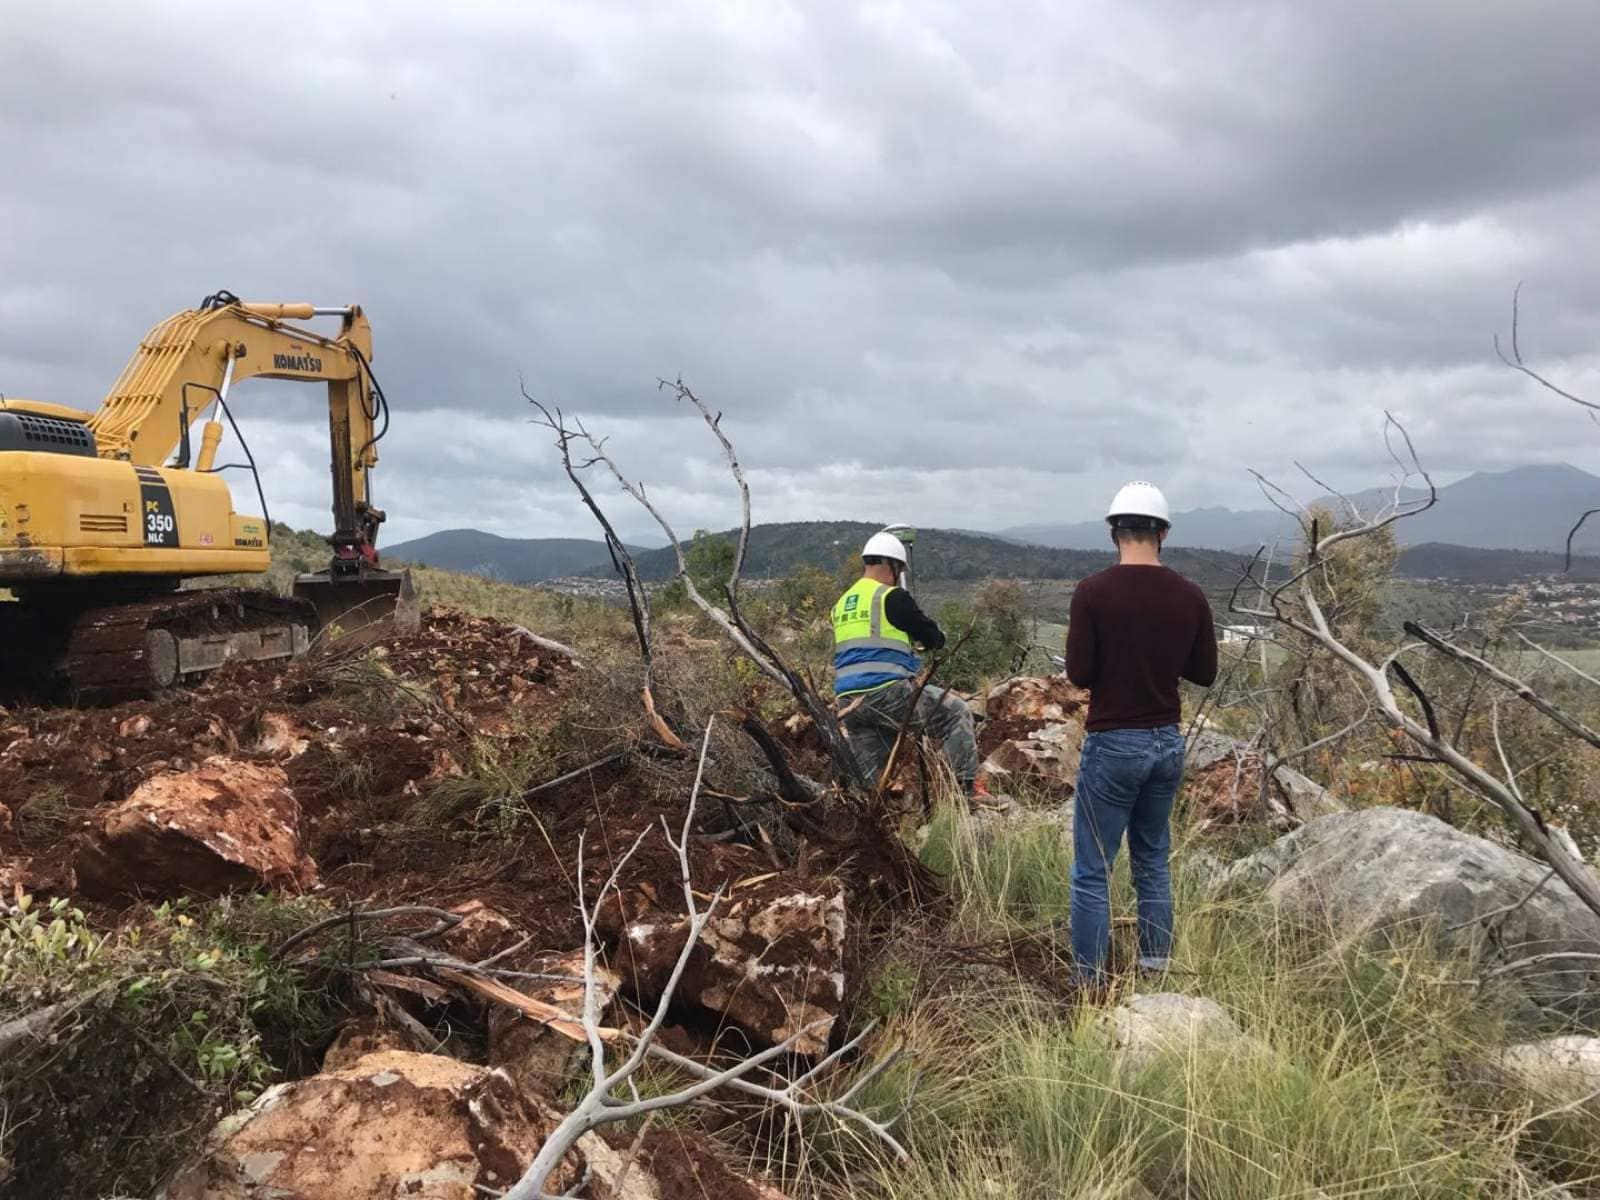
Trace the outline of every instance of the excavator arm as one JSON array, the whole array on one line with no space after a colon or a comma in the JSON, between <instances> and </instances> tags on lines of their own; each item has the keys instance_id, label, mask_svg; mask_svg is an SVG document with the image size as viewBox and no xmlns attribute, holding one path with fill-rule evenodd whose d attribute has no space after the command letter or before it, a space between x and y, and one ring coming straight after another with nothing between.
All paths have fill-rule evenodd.
<instances>
[{"instance_id":1,"label":"excavator arm","mask_svg":"<svg viewBox=\"0 0 1600 1200\"><path fill-rule=\"evenodd\" d=\"M210 472L222 433L228 392L234 383L250 377L326 383L328 391L334 526L332 574L354 574L377 563L376 534L385 514L370 504L369 471L378 461L377 445L388 419L384 401L371 369L372 336L369 322L359 307L321 308L309 304L247 303L220 292L196 308L166 319L143 339L98 411L88 420L100 456L147 467L169 466ZM343 324L337 336L325 336L284 322L337 315ZM191 426L209 412L198 456L192 461Z\"/></svg>"}]
</instances>

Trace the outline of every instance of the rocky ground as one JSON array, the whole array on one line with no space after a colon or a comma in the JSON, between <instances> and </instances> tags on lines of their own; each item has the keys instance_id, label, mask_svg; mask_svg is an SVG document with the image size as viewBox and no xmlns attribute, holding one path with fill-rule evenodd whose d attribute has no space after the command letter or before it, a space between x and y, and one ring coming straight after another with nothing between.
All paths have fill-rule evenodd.
<instances>
[{"instance_id":1,"label":"rocky ground","mask_svg":"<svg viewBox=\"0 0 1600 1200\"><path fill-rule=\"evenodd\" d=\"M431 1079L468 1114L474 1088L500 1088L485 1071L501 1068L538 1112L552 1113L582 1047L523 1011L553 1005L575 1017L583 931L577 907L579 872L592 898L637 836L646 835L601 912L607 1019L624 1023L657 998L686 935L680 861L663 832L683 825L694 756L602 733L555 753L550 728L570 715L569 695L595 686L585 668L502 622L434 609L418 632L371 647L320 655L286 669L244 664L166 698L94 709L14 709L0 728L0 894L16 902L71 901L97 930L137 928L154 906L255 891L305 899L315 911L399 909L391 919L336 925L284 956L288 967L324 974L329 960L382 956L386 965L348 972L338 985L351 1017L328 1044L301 1047L300 1063L364 1071L359 1051L445 1054L474 1062L475 1074L421 1057L394 1060L402 1079ZM844 816L831 834L824 824L797 858L792 834L726 798L703 801L687 847L697 895L725 894L677 991L667 1044L706 1057L757 1051L795 1037L794 1056L814 1060L839 1040L831 1028L847 1002L847 960L870 952L871 928L912 907L892 862L879 861ZM295 1136L263 1129L323 1127L324 1117L287 1115L344 1103L360 1086L334 1072L287 1082L233 1122L252 1132L215 1134L201 1163L174 1185L175 1195L389 1194L406 1171L356 1165L389 1152L353 1117L333 1122L352 1145L317 1144L317 1163L338 1157L354 1175L321 1178L298 1157L244 1148ZM741 1172L715 1174L720 1152L690 1141L689 1164L652 1162L649 1140L637 1150L631 1194L701 1195L712 1182L733 1197L768 1194ZM9 1155L15 1178L64 1180L24 1146ZM801 767L821 771L823 762L803 736L775 724ZM506 1166L473 1159L476 1184L506 1183ZM449 1126L458 1152L479 1138L470 1123ZM429 1086L404 1089L431 1112ZM515 1145L538 1147L530 1126Z\"/></svg>"},{"instance_id":2,"label":"rocky ground","mask_svg":"<svg viewBox=\"0 0 1600 1200\"><path fill-rule=\"evenodd\" d=\"M645 836L598 913L596 988L604 1025L636 1032L663 989L688 929L679 857L666 836L684 826L696 757L642 736L632 684L503 622L434 609L419 631L371 648L329 649L287 669L243 665L166 698L97 709L13 709L0 724L0 894L6 902L8 992L0 1016L0 1191L21 1196L165 1193L170 1198L479 1197L508 1187L581 1092L587 1046L579 1028L584 936L577 894L594 898L626 849ZM803 775L824 779L827 767L804 719L754 704L724 716L686 847L696 897L722 897L674 997L663 1045L714 1065L790 1041L771 1078L808 1069L895 999L894 958L917 946L919 997L952 975L1003 976L1053 1012L1080 1002L1062 988L1059 929L1012 930L998 949L948 925L946 905L966 884L931 874L905 847L936 839L925 774L906 764L894 784L900 828L836 804L800 812L760 790L764 776L737 719L757 719ZM1261 902L1337 947L1424 927L1529 1012L1528 1030L1555 1011L1572 1023L1564 1034L1509 1043L1476 1069L1497 1088L1583 1109L1600 1089L1600 1042L1594 1038L1600 922L1524 857L1415 813L1348 806L1306 777L1208 729L1195 729L1180 821L1202 838L1245 826L1279 840L1231 865L1203 850L1213 895ZM765 1169L789 1161L799 1136L760 1105L724 1097L673 1119L587 1135L556 1182L595 1197L780 1197ZM1063 864L1087 697L1060 678L1016 678L972 699L987 771L1021 803L999 811L934 816L1028 844ZM1255 1062L1283 1052L1214 999L1151 988L1104 1009L1093 1025L1122 1073L1203 1044ZM154 993L187 1025L215 1026L224 1001L206 990L233 988L260 1063L248 1077L205 1037L154 1022ZM810 1191L866 1188L849 1155L824 1155L825 1175L796 1177ZM238 932L243 894L272 897ZM594 697L617 693L626 721ZM843 1083L860 1063L829 1069Z\"/></svg>"}]
</instances>

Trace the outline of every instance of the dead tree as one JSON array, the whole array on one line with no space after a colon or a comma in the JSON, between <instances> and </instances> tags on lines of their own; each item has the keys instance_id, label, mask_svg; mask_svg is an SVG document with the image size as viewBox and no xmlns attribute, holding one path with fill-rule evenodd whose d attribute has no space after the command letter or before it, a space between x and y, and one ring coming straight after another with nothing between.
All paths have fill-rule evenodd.
<instances>
[{"instance_id":1,"label":"dead tree","mask_svg":"<svg viewBox=\"0 0 1600 1200\"><path fill-rule=\"evenodd\" d=\"M602 466L660 527L674 552L676 575L689 599L761 672L790 691L801 708L813 722L827 750L836 773L853 795L865 798L871 789L830 706L818 695L807 679L749 625L738 606L738 591L751 528L750 492L733 446L721 428L722 413L714 413L686 384L661 380L658 385L695 408L719 444L740 494L742 512L734 559L723 587L726 609L704 596L691 576L684 547L674 529L640 483L627 477L606 451L606 440L592 435L579 418L566 419L563 414L529 398L543 415L543 424L555 431L565 470L587 506L600 523L627 585L641 647L649 670L648 600L630 557L580 476L590 467ZM584 459L575 462L570 451L574 442L584 445Z\"/></svg>"},{"instance_id":2,"label":"dead tree","mask_svg":"<svg viewBox=\"0 0 1600 1200\"><path fill-rule=\"evenodd\" d=\"M1451 658L1503 686L1548 715L1555 709L1524 683L1498 672L1467 652L1456 649L1417 625L1408 626L1418 641L1404 642L1380 661L1372 662L1343 641L1330 625L1315 585L1332 549L1341 543L1365 537L1434 506L1438 491L1421 465L1406 431L1391 414L1386 414L1385 439L1402 472L1391 499L1379 512L1364 517L1348 500L1355 522L1343 529L1324 531L1318 518L1292 512L1307 537L1305 563L1281 584L1262 590L1254 572L1261 553L1244 571L1230 601L1230 610L1274 623L1295 632L1346 666L1363 685L1383 719L1420 749L1428 761L1441 765L1502 811L1520 835L1589 908L1600 915L1600 882L1528 804L1509 768L1502 778L1461 750L1452 736L1441 730L1432 700L1400 660L1406 653L1430 646L1437 650L1447 647ZM1391 675L1412 697L1421 712L1422 720L1400 704ZM1427 487L1426 498L1405 500L1405 485L1418 476ZM1240 595L1263 590L1266 602L1246 607ZM1396 436L1405 449L1402 459L1394 445ZM1560 722L1572 733L1575 722L1567 719ZM1264 488L1286 495L1262 478Z\"/></svg>"},{"instance_id":3,"label":"dead tree","mask_svg":"<svg viewBox=\"0 0 1600 1200\"><path fill-rule=\"evenodd\" d=\"M642 702L651 727L667 745L680 750L688 749L659 714L653 695L653 653L648 597L631 554L580 476L580 469L590 463L574 465L570 443L579 435L566 428L560 408L552 409L530 395L523 385L522 394L540 413L540 423L554 432L564 471L585 505L600 524L613 566L623 580L643 666Z\"/></svg>"},{"instance_id":4,"label":"dead tree","mask_svg":"<svg viewBox=\"0 0 1600 1200\"><path fill-rule=\"evenodd\" d=\"M862 1090L905 1058L908 1051L898 1046L857 1075L843 1094L833 1099L810 1099L808 1090L858 1049L873 1030L873 1024L796 1078L780 1084L758 1083L749 1077L780 1062L802 1037L819 1031L816 1023L797 1031L789 1039L725 1068L713 1068L660 1047L656 1041L685 970L703 932L723 897L721 886L703 905L693 889L688 850L697 800L701 790L712 729L709 721L700 748L698 770L678 837L663 825L664 835L678 856L688 928L686 938L648 1024L637 1035L601 1026L598 996L599 917L608 895L617 890L621 872L653 830L648 826L621 857L591 905L584 894L583 841L579 842L578 901L585 932L582 1028L590 1049L592 1081L589 1091L549 1135L525 1173L504 1195L504 1200L546 1200L548 1180L581 1138L599 1128L691 1104L718 1089L728 1088L777 1107L796 1119L823 1116L858 1127L899 1159L908 1155L892 1131L902 1113L884 1122L853 1106ZM644 1098L633 1085L637 1073L649 1057L666 1063L693 1081L667 1094ZM617 1050L621 1062L613 1066L607 1056L608 1044Z\"/></svg>"}]
</instances>

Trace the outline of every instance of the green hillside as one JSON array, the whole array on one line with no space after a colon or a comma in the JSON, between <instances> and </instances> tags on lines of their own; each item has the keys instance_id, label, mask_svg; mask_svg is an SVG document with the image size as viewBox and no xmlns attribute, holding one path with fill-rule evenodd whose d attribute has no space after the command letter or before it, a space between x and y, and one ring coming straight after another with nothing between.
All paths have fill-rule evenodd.
<instances>
[{"instance_id":1,"label":"green hillside","mask_svg":"<svg viewBox=\"0 0 1600 1200\"><path fill-rule=\"evenodd\" d=\"M384 547L387 560L427 566L513 582L528 582L578 574L597 567L610 568L610 554L604 542L593 538L548 538L514 539L472 529L452 529Z\"/></svg>"},{"instance_id":2,"label":"green hillside","mask_svg":"<svg viewBox=\"0 0 1600 1200\"><path fill-rule=\"evenodd\" d=\"M913 551L915 573L922 581L976 581L988 578L1077 579L1111 565L1111 551L1064 550L1016 543L992 536L952 530L929 529L920 531ZM866 538L883 527L875 522L827 521L762 524L751 529L745 574L748 578L781 577L804 565L832 570L857 555ZM1170 565L1209 588L1230 586L1240 570L1239 556L1223 552L1177 549L1166 556ZM668 579L675 571L674 553L669 548L636 553L635 562L646 581ZM738 531L724 531L711 535L733 541ZM596 576L610 573L610 566L588 572Z\"/></svg>"}]
</instances>

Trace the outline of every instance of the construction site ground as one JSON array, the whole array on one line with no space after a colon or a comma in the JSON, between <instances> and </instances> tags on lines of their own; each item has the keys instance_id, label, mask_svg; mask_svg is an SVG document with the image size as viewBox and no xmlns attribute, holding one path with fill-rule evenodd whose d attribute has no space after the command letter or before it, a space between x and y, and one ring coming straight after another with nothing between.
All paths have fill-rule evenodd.
<instances>
[{"instance_id":1,"label":"construction site ground","mask_svg":"<svg viewBox=\"0 0 1600 1200\"><path fill-rule=\"evenodd\" d=\"M595 698L606 676L539 647L510 623L434 608L417 631L370 646L324 649L293 665L238 664L163 697L92 708L14 708L0 720L0 887L9 899L67 897L103 932L137 926L173 889L140 890L136 872L107 881L98 869L106 817L149 781L223 762L281 769L298 806L298 832L316 880L297 890L336 911L412 904L447 909L474 902L501 914L528 942L511 966L582 946L577 882L580 854L588 896L594 897L620 855L648 829L602 922L628 996L647 1004L671 963L673 942L642 948L619 933L643 911L682 914L681 862L666 837L682 827L698 746L674 752L646 735L635 695L623 688L620 713ZM891 931L922 925L937 906L932 893L914 898L915 861L889 830L863 837L859 814L830 809L829 829L800 849L778 806L723 791L760 775L749 739L728 719L713 742L709 785L689 845L692 881L702 902L720 889L752 911L798 889L842 891L847 915L840 1014L851 1012L875 948ZM710 1056L728 1035L742 1048L760 1035L723 1016L679 1006L667 1043ZM775 718L769 725L801 773L824 779L828 770L816 740ZM301 1045L279 1053L279 1079L314 1068L323 1046ZM762 949L765 969L804 971L807 947L788 965L779 941ZM959 947L953 964L988 962L990 950ZM468 1034L451 1043L460 1054L481 1055L481 1041ZM660 1179L670 1195L701 1195L689 1174L680 1193L669 1186L677 1168ZM539 786L596 761L601 765L555 787ZM683 990L696 992L697 956ZM419 928L415 920L384 927L404 933Z\"/></svg>"}]
</instances>

